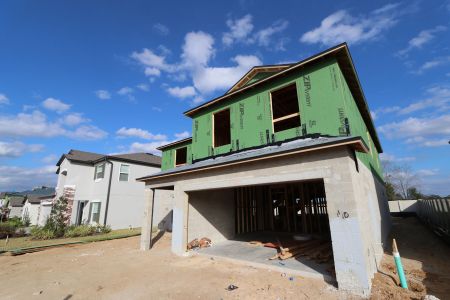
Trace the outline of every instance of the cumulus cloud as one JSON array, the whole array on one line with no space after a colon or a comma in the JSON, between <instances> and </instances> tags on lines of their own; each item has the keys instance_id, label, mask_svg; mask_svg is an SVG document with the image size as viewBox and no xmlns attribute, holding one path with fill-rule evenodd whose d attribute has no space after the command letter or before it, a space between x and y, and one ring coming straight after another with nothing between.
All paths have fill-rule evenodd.
<instances>
[{"instance_id":1,"label":"cumulus cloud","mask_svg":"<svg viewBox=\"0 0 450 300\"><path fill-rule=\"evenodd\" d=\"M28 145L21 142L4 142L0 141L0 158L3 157L19 157L28 152L38 152L43 150L44 146L40 144L30 144Z\"/></svg>"},{"instance_id":2,"label":"cumulus cloud","mask_svg":"<svg viewBox=\"0 0 450 300\"><path fill-rule=\"evenodd\" d=\"M5 104L9 104L10 102L8 97L4 94L1 94L0 92L0 105Z\"/></svg>"},{"instance_id":3,"label":"cumulus cloud","mask_svg":"<svg viewBox=\"0 0 450 300\"><path fill-rule=\"evenodd\" d=\"M236 42L248 42L248 38L254 27L252 23L252 17L249 13L243 17L239 19L227 19L226 24L230 31L224 33L222 37L222 41L226 46L230 46Z\"/></svg>"},{"instance_id":4,"label":"cumulus cloud","mask_svg":"<svg viewBox=\"0 0 450 300\"><path fill-rule=\"evenodd\" d=\"M153 134L146 130L145 130L138 128L129 128L123 127L116 131L117 136L122 138L127 137L135 137L148 140L166 140L168 136L161 134Z\"/></svg>"},{"instance_id":5,"label":"cumulus cloud","mask_svg":"<svg viewBox=\"0 0 450 300\"><path fill-rule=\"evenodd\" d=\"M157 148L164 145L168 143L167 141L156 141L154 142L146 143L142 143L136 142L131 144L129 148L129 152L132 153L141 152L157 154L160 154L160 151L155 148Z\"/></svg>"},{"instance_id":6,"label":"cumulus cloud","mask_svg":"<svg viewBox=\"0 0 450 300\"><path fill-rule=\"evenodd\" d=\"M446 145L445 140L448 144L448 137L450 134L450 115L440 115L442 116L423 118L411 117L401 121L389 123L378 127L378 131L389 139L400 139L410 144L414 144L418 146L433 147Z\"/></svg>"},{"instance_id":7,"label":"cumulus cloud","mask_svg":"<svg viewBox=\"0 0 450 300\"><path fill-rule=\"evenodd\" d=\"M168 72L174 71L172 66L164 61L166 59L164 55L158 55L151 50L146 48L145 48L140 52L136 52L136 51L131 54L131 58L132 58L141 64L145 67L145 74L148 76L159 76L161 71L162 70Z\"/></svg>"},{"instance_id":8,"label":"cumulus cloud","mask_svg":"<svg viewBox=\"0 0 450 300\"><path fill-rule=\"evenodd\" d=\"M153 25L153 30L159 34L164 36L168 35L170 31L168 27L163 24L159 23L157 23Z\"/></svg>"},{"instance_id":9,"label":"cumulus cloud","mask_svg":"<svg viewBox=\"0 0 450 300\"><path fill-rule=\"evenodd\" d=\"M343 42L347 42L353 44L375 40L381 37L384 33L398 22L399 9L398 4L388 4L365 15L355 16L351 15L347 10L340 10L333 13L322 20L320 26L304 33L300 39L301 42L309 44L320 44L328 46Z\"/></svg>"},{"instance_id":10,"label":"cumulus cloud","mask_svg":"<svg viewBox=\"0 0 450 300\"><path fill-rule=\"evenodd\" d=\"M52 98L48 98L42 102L42 106L47 109L55 112L60 113L64 112L70 109L71 105L65 103L58 99Z\"/></svg>"},{"instance_id":11,"label":"cumulus cloud","mask_svg":"<svg viewBox=\"0 0 450 300\"><path fill-rule=\"evenodd\" d=\"M52 164L56 165L56 163L58 160L60 156L58 156L55 154L51 154L49 155L48 155L44 157L43 157L41 161L47 164Z\"/></svg>"},{"instance_id":12,"label":"cumulus cloud","mask_svg":"<svg viewBox=\"0 0 450 300\"><path fill-rule=\"evenodd\" d=\"M96 91L95 92L96 96L100 99L102 100L106 100L111 98L111 93L106 90L98 90Z\"/></svg>"},{"instance_id":13,"label":"cumulus cloud","mask_svg":"<svg viewBox=\"0 0 450 300\"><path fill-rule=\"evenodd\" d=\"M149 86L150 85L146 84L142 83L144 84L138 84L136 87L142 91L149 91Z\"/></svg>"},{"instance_id":14,"label":"cumulus cloud","mask_svg":"<svg viewBox=\"0 0 450 300\"><path fill-rule=\"evenodd\" d=\"M190 137L190 133L187 131L182 131L184 132L176 133L175 132L175 137L178 139L184 139Z\"/></svg>"},{"instance_id":15,"label":"cumulus cloud","mask_svg":"<svg viewBox=\"0 0 450 300\"><path fill-rule=\"evenodd\" d=\"M186 87L179 88L181 87L172 87L167 89L167 92L171 95L175 97L183 99L185 98L189 98L195 96L196 94L195 88L191 86L186 86Z\"/></svg>"},{"instance_id":16,"label":"cumulus cloud","mask_svg":"<svg viewBox=\"0 0 450 300\"><path fill-rule=\"evenodd\" d=\"M272 39L275 34L282 32L288 27L289 23L288 21L284 20L279 20L275 22L270 26L259 31L255 34L255 38L258 44L258 45L267 47L271 45L272 45ZM280 40L284 42L284 39ZM278 42L278 48L280 44Z\"/></svg>"},{"instance_id":17,"label":"cumulus cloud","mask_svg":"<svg viewBox=\"0 0 450 300\"><path fill-rule=\"evenodd\" d=\"M74 130L69 130L63 127L61 120L54 122L48 120L46 115L39 111L34 111L31 113L20 113L16 115L12 115L0 116L0 136L9 137L43 137L47 138L59 136L63 136L71 138L86 140L100 139L106 137L107 133L95 126L82 126Z\"/></svg>"},{"instance_id":18,"label":"cumulus cloud","mask_svg":"<svg viewBox=\"0 0 450 300\"><path fill-rule=\"evenodd\" d=\"M128 87L124 87L120 89L116 92L120 95L128 95L134 92L134 90L132 88Z\"/></svg>"},{"instance_id":19,"label":"cumulus cloud","mask_svg":"<svg viewBox=\"0 0 450 300\"><path fill-rule=\"evenodd\" d=\"M435 34L446 30L448 28L444 26L436 26L436 27L432 29L424 30L420 31L418 35L413 38L408 42L408 46L398 52L398 55L403 56L404 56L409 52L414 49L418 49L422 48L422 46L428 43L434 39L435 38Z\"/></svg>"},{"instance_id":20,"label":"cumulus cloud","mask_svg":"<svg viewBox=\"0 0 450 300\"><path fill-rule=\"evenodd\" d=\"M39 186L55 186L56 182L56 165L49 165L36 168L25 168L14 166L0 166L0 190L15 191L20 191L27 190L34 187Z\"/></svg>"},{"instance_id":21,"label":"cumulus cloud","mask_svg":"<svg viewBox=\"0 0 450 300\"><path fill-rule=\"evenodd\" d=\"M61 120L61 121L64 125L73 126L80 125L78 124L89 122L90 120L86 118L83 117L83 114L79 113L70 113L72 114L65 115Z\"/></svg>"}]
</instances>

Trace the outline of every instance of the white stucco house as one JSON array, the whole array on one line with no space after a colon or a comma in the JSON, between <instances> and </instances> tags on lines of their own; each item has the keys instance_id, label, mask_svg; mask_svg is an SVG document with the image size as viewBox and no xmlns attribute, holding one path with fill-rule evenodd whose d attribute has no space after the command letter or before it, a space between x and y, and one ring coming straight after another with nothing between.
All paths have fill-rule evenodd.
<instances>
[{"instance_id":1,"label":"white stucco house","mask_svg":"<svg viewBox=\"0 0 450 300\"><path fill-rule=\"evenodd\" d=\"M93 224L108 225L113 229L130 228L140 227L142 223L144 207L144 183L136 181L136 178L160 171L161 163L161 157L147 153L137 153L113 155L106 155L76 150L70 150L67 154L63 154L57 163L57 171L58 177L56 189L56 197L65 196L69 201L69 210L71 214L70 222L77 225L85 223ZM154 195L162 205L154 208L154 214L155 225L164 230L171 229L172 219L172 205L173 195L171 191L162 191Z\"/></svg>"},{"instance_id":2,"label":"white stucco house","mask_svg":"<svg viewBox=\"0 0 450 300\"><path fill-rule=\"evenodd\" d=\"M44 226L51 212L53 201L55 195L27 195L25 203L23 206L22 215L23 220L27 219L30 221L30 225Z\"/></svg>"}]
</instances>

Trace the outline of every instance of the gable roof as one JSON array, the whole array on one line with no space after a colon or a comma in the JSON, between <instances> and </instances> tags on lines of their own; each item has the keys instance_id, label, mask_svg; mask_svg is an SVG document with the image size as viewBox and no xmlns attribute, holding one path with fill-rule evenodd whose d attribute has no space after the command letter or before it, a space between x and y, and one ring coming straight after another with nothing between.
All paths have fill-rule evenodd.
<instances>
[{"instance_id":1,"label":"gable roof","mask_svg":"<svg viewBox=\"0 0 450 300\"><path fill-rule=\"evenodd\" d=\"M282 64L278 65L270 65L256 66L251 69L237 82L225 93L227 94L240 88L248 84L251 80L255 78L256 75L264 73L268 73L266 77L278 72L286 69L292 65L293 64Z\"/></svg>"},{"instance_id":2,"label":"gable roof","mask_svg":"<svg viewBox=\"0 0 450 300\"><path fill-rule=\"evenodd\" d=\"M99 162L106 160L111 160L120 161L138 164L142 165L160 167L161 165L161 157L150 153L133 153L113 155L106 155L71 149L67 154L63 154L59 160L56 165L59 167L64 159L68 159L70 161L79 163L83 164L94 165ZM59 168L56 173L59 174Z\"/></svg>"},{"instance_id":3,"label":"gable roof","mask_svg":"<svg viewBox=\"0 0 450 300\"><path fill-rule=\"evenodd\" d=\"M270 159L276 157L301 153L336 147L345 146L351 147L357 151L368 153L369 149L361 137L329 137L321 136L316 138L302 138L266 146L255 149L244 150L244 151L221 155L179 167L159 172L151 175L135 179L138 181L146 181L159 178L168 177L189 173L201 171L208 169L226 167L238 164L252 162L257 160Z\"/></svg>"},{"instance_id":4,"label":"gable roof","mask_svg":"<svg viewBox=\"0 0 450 300\"><path fill-rule=\"evenodd\" d=\"M192 142L192 137L188 137L190 138L187 138L180 140L164 145L161 146L155 149L159 150L162 150L167 148L170 147L184 143L191 142Z\"/></svg>"},{"instance_id":5,"label":"gable roof","mask_svg":"<svg viewBox=\"0 0 450 300\"><path fill-rule=\"evenodd\" d=\"M39 204L44 200L50 200L54 198L56 196L54 195L44 195L46 196L38 195L28 195L27 198L28 202L32 204Z\"/></svg>"},{"instance_id":6,"label":"gable roof","mask_svg":"<svg viewBox=\"0 0 450 300\"><path fill-rule=\"evenodd\" d=\"M370 112L352 59L348 47L346 43L343 43L315 55L291 65L287 68L272 75L232 91L231 90L225 94L184 112L185 115L190 117L203 110L230 98L230 97L249 90L257 86L259 86L271 80L280 78L302 68L304 68L316 64L321 61L331 58L335 58L337 60L360 112L373 139L375 145L379 153L383 152Z\"/></svg>"}]
</instances>

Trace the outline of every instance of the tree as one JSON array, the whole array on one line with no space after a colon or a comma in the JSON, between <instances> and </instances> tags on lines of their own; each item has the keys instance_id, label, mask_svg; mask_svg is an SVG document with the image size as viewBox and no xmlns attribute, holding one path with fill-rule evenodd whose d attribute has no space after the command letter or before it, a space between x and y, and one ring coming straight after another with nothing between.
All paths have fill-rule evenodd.
<instances>
[{"instance_id":1,"label":"tree","mask_svg":"<svg viewBox=\"0 0 450 300\"><path fill-rule=\"evenodd\" d=\"M394 186L389 182L386 182L385 185L388 201L396 200L396 195Z\"/></svg>"},{"instance_id":2,"label":"tree","mask_svg":"<svg viewBox=\"0 0 450 300\"><path fill-rule=\"evenodd\" d=\"M389 160L384 160L382 162L386 183L390 184L394 187L395 193L399 195L401 199L408 199L409 196L408 191L412 189L415 189L410 191L417 192L418 179L417 174L413 172L411 167L407 164L396 164Z\"/></svg>"},{"instance_id":3,"label":"tree","mask_svg":"<svg viewBox=\"0 0 450 300\"><path fill-rule=\"evenodd\" d=\"M425 198L423 194L422 193L418 191L416 187L412 187L407 190L408 198L409 199L417 200L418 199L423 199Z\"/></svg>"}]
</instances>

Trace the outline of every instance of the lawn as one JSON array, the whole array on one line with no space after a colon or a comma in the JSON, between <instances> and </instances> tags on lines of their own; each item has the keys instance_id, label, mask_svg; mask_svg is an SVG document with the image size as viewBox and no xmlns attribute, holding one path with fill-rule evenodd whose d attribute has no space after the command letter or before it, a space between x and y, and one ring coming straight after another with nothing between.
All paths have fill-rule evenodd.
<instances>
[{"instance_id":1,"label":"lawn","mask_svg":"<svg viewBox=\"0 0 450 300\"><path fill-rule=\"evenodd\" d=\"M85 243L92 242L115 239L140 235L141 230L139 227L134 229L128 229L112 230L111 232L104 234L99 234L91 236L80 237L70 238L62 238L46 240L34 240L30 237L26 237L10 238L6 245L6 239L0 240L0 253L6 251L13 251L19 249L34 247L39 247L67 243L67 244L81 242Z\"/></svg>"}]
</instances>

